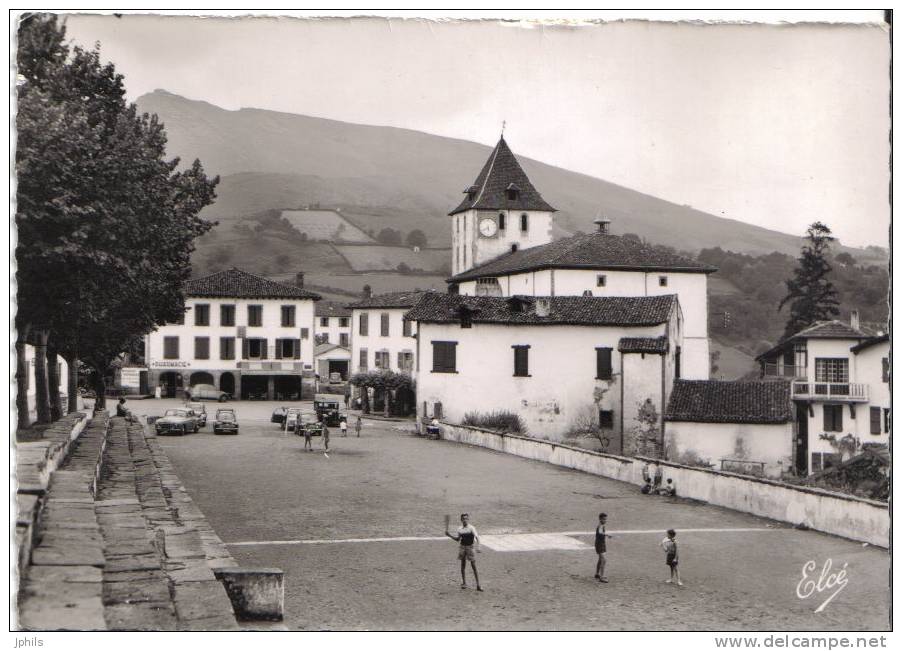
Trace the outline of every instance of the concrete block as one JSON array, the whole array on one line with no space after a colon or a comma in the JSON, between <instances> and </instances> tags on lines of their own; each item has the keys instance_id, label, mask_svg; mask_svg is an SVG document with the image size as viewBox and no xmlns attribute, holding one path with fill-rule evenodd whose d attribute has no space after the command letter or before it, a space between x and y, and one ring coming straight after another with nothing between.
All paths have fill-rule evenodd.
<instances>
[{"instance_id":1,"label":"concrete block","mask_svg":"<svg viewBox=\"0 0 902 651\"><path fill-rule=\"evenodd\" d=\"M220 567L213 570L215 575L223 584L228 594L237 617L242 620L258 620L281 621L284 615L284 574L282 570L274 568L232 567Z\"/></svg>"}]
</instances>

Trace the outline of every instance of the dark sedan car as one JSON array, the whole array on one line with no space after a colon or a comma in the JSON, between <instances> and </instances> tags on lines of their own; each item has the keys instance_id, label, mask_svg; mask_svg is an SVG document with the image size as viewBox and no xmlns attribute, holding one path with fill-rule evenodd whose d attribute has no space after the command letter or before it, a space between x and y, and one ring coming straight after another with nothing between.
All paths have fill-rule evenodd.
<instances>
[{"instance_id":1,"label":"dark sedan car","mask_svg":"<svg viewBox=\"0 0 902 651\"><path fill-rule=\"evenodd\" d=\"M214 434L233 434L237 435L239 432L239 426L235 412L232 410L221 410L216 412L216 417L214 423Z\"/></svg>"}]
</instances>

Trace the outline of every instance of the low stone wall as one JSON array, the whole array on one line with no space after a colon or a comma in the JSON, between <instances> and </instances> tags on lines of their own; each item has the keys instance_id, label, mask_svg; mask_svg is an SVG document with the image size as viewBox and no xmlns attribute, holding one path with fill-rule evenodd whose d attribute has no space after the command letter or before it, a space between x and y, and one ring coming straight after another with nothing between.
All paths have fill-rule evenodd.
<instances>
[{"instance_id":1,"label":"low stone wall","mask_svg":"<svg viewBox=\"0 0 902 651\"><path fill-rule=\"evenodd\" d=\"M540 461L642 486L642 468L646 462L662 466L665 478L673 478L680 496L796 525L803 525L819 531L888 548L890 520L887 504L814 488L792 486L771 480L755 478L726 472L685 466L655 459L622 457L578 448L563 444L442 422L442 439L488 448L521 457Z\"/></svg>"}]
</instances>

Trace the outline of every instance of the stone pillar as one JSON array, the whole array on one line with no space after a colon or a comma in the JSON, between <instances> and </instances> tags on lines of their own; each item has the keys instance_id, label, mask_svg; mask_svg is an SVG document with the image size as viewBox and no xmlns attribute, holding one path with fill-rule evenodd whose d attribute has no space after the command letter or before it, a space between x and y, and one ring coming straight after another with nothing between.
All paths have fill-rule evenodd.
<instances>
[{"instance_id":1,"label":"stone pillar","mask_svg":"<svg viewBox=\"0 0 902 651\"><path fill-rule=\"evenodd\" d=\"M267 399L271 401L275 399L275 376L269 375L267 378Z\"/></svg>"}]
</instances>

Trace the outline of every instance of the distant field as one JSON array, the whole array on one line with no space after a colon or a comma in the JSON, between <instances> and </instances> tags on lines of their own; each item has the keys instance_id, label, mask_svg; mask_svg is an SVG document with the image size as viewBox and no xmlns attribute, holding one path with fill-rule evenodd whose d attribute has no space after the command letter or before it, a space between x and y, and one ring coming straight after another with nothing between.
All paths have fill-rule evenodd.
<instances>
[{"instance_id":1,"label":"distant field","mask_svg":"<svg viewBox=\"0 0 902 651\"><path fill-rule=\"evenodd\" d=\"M283 210L281 216L289 222L297 230L302 233L306 233L308 238L312 240L326 241L369 242L374 242L369 235L336 212L329 210Z\"/></svg>"},{"instance_id":2,"label":"distant field","mask_svg":"<svg viewBox=\"0 0 902 651\"><path fill-rule=\"evenodd\" d=\"M346 259L350 267L355 271L376 271L395 270L399 264L405 264L411 269L419 269L429 272L442 273L442 268L447 266L451 258L450 249L428 249L415 252L409 247L340 245L336 245L335 249Z\"/></svg>"},{"instance_id":3,"label":"distant field","mask_svg":"<svg viewBox=\"0 0 902 651\"><path fill-rule=\"evenodd\" d=\"M723 345L712 338L710 341L710 348L711 352L720 351L720 357L717 363L719 368L717 372L711 376L711 379L738 380L749 373L755 371L758 367L754 358L735 348Z\"/></svg>"}]
</instances>

